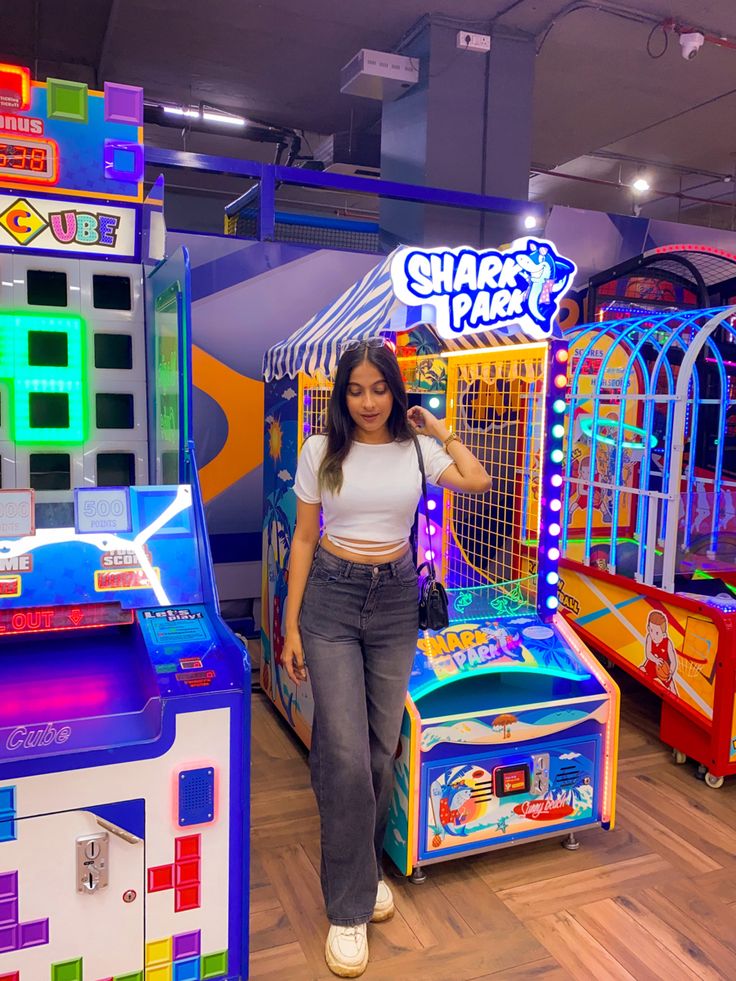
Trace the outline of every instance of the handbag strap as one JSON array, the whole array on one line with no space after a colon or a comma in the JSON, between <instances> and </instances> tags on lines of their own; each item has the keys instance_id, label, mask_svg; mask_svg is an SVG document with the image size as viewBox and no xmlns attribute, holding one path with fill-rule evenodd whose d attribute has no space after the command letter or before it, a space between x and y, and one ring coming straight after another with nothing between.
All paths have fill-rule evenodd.
<instances>
[{"instance_id":1,"label":"handbag strap","mask_svg":"<svg viewBox=\"0 0 736 981\"><path fill-rule=\"evenodd\" d=\"M427 484L422 452L417 437L413 435L413 440L417 455L421 478L422 492L422 499L427 537L428 542L431 544L431 538L430 534L427 501ZM433 557L428 557L427 562L432 578L436 580L436 575ZM433 550L430 547L430 554Z\"/></svg>"}]
</instances>

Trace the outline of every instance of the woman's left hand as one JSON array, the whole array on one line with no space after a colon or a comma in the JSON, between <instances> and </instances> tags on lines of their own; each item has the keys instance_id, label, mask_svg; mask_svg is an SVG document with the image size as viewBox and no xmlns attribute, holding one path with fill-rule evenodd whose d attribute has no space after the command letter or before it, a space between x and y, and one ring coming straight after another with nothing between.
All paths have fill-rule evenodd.
<instances>
[{"instance_id":1,"label":"woman's left hand","mask_svg":"<svg viewBox=\"0 0 736 981\"><path fill-rule=\"evenodd\" d=\"M444 423L436 418L433 414L426 409L420 406L414 406L408 410L407 416L415 431L421 434L430 436L442 441L449 435Z\"/></svg>"}]
</instances>

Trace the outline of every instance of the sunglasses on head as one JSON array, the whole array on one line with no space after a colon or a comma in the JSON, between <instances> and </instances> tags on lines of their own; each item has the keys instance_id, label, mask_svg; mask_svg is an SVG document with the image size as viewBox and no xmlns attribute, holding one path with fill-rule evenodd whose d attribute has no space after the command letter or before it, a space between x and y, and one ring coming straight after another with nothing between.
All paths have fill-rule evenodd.
<instances>
[{"instance_id":1,"label":"sunglasses on head","mask_svg":"<svg viewBox=\"0 0 736 981\"><path fill-rule=\"evenodd\" d=\"M350 351L362 349L374 349L391 346L388 338L381 336L376 336L362 339L352 340L346 342L340 346L340 350L341 354L346 353Z\"/></svg>"}]
</instances>

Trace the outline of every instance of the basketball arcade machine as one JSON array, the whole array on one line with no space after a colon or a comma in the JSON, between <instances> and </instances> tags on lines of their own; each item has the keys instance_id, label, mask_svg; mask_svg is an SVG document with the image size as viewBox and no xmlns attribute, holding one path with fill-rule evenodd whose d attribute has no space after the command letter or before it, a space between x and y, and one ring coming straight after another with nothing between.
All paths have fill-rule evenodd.
<instances>
[{"instance_id":1,"label":"basketball arcade machine","mask_svg":"<svg viewBox=\"0 0 736 981\"><path fill-rule=\"evenodd\" d=\"M243 648L219 617L190 428L191 404L188 256L181 250L165 261L161 180L143 203L142 89L108 83L103 94L66 81L31 82L28 69L0 65L0 435L3 465L0 504L0 975L1 981L110 981L237 979L247 977L246 848L248 722Z\"/></svg>"},{"instance_id":2,"label":"basketball arcade machine","mask_svg":"<svg viewBox=\"0 0 736 981\"><path fill-rule=\"evenodd\" d=\"M626 319L648 313L663 313L669 310L689 311L730 305L736 298L736 255L718 247L701 244L678 244L659 245L644 253L619 263L590 277L584 296L587 323Z\"/></svg>"},{"instance_id":3,"label":"basketball arcade machine","mask_svg":"<svg viewBox=\"0 0 736 981\"><path fill-rule=\"evenodd\" d=\"M718 789L727 775L736 774L736 647L734 643L736 588L736 307L650 314L576 327L566 332L570 346L571 372L567 433L560 599L565 612L582 638L653 691L662 701L660 737L673 748L676 763L695 759L708 786ZM733 269L732 258L718 260Z\"/></svg>"},{"instance_id":4,"label":"basketball arcade machine","mask_svg":"<svg viewBox=\"0 0 736 981\"><path fill-rule=\"evenodd\" d=\"M266 446L262 686L305 743L309 741L313 706L308 684L293 688L280 661L289 546L296 516L291 486L299 448L309 433L322 431L334 368L345 341L379 335L395 344L411 400L441 415L485 464L494 481L490 493L481 497L431 489L429 534L419 525L419 562L431 550L439 562L451 599L450 627L419 636L401 732L386 849L400 870L420 882L425 864L547 835L568 835L568 845L576 846L573 831L613 821L618 702L617 689L557 612L557 580L566 345L551 327L558 300L574 275L574 266L555 254L552 243L522 239L507 252L400 249L266 357Z\"/></svg>"}]
</instances>

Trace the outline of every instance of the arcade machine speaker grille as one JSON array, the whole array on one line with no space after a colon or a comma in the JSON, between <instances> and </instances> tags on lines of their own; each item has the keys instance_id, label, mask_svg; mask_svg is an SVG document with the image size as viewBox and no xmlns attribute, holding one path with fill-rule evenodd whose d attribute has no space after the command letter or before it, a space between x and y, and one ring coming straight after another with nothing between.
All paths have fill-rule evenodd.
<instances>
[{"instance_id":1,"label":"arcade machine speaker grille","mask_svg":"<svg viewBox=\"0 0 736 981\"><path fill-rule=\"evenodd\" d=\"M214 767L204 767L190 770L181 771L179 775L178 812L178 823L180 827L185 827L210 823L214 820L215 812L215 778Z\"/></svg>"}]
</instances>

